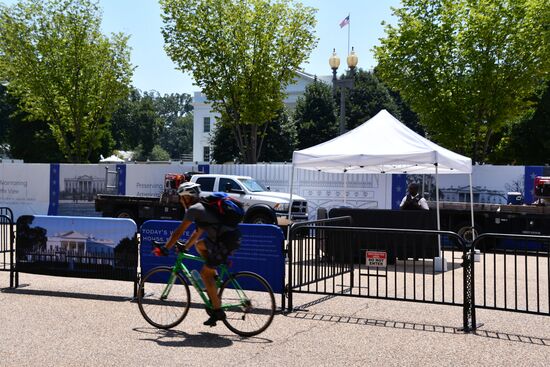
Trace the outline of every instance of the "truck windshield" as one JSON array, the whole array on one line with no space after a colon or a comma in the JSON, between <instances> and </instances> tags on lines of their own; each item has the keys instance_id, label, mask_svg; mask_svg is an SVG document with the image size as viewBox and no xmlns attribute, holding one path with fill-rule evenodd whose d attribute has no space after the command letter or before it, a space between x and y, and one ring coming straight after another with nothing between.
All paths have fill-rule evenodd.
<instances>
[{"instance_id":1,"label":"truck windshield","mask_svg":"<svg viewBox=\"0 0 550 367\"><path fill-rule=\"evenodd\" d=\"M253 179L239 179L239 180L249 191L254 192L268 191L266 187L262 184L259 182Z\"/></svg>"}]
</instances>

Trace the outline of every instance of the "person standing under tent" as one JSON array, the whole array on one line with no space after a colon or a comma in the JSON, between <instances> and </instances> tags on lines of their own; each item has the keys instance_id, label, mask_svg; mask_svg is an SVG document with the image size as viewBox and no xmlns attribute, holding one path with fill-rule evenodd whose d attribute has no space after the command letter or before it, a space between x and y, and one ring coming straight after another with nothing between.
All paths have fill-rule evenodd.
<instances>
[{"instance_id":1,"label":"person standing under tent","mask_svg":"<svg viewBox=\"0 0 550 367\"><path fill-rule=\"evenodd\" d=\"M408 187L408 192L402 200L400 205L400 209L405 210L429 210L429 208L426 200L418 193L419 187L418 183L411 183Z\"/></svg>"}]
</instances>

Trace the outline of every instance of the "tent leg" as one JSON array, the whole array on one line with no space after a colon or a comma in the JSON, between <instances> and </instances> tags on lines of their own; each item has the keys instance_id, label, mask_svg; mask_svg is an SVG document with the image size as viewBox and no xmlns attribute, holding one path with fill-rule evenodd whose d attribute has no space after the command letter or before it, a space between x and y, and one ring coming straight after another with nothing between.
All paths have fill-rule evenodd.
<instances>
[{"instance_id":1,"label":"tent leg","mask_svg":"<svg viewBox=\"0 0 550 367\"><path fill-rule=\"evenodd\" d=\"M437 272L442 272L447 271L447 260L442 257L441 246L441 235L438 234L438 257L434 258L434 270ZM436 187L436 200L437 230L439 231L441 230L440 219L439 196L439 190L438 165L439 164L435 163Z\"/></svg>"},{"instance_id":2,"label":"tent leg","mask_svg":"<svg viewBox=\"0 0 550 367\"><path fill-rule=\"evenodd\" d=\"M344 206L346 206L347 202L347 180L346 171L345 168L343 173L344 189L344 193L343 191L344 199Z\"/></svg>"},{"instance_id":3,"label":"tent leg","mask_svg":"<svg viewBox=\"0 0 550 367\"><path fill-rule=\"evenodd\" d=\"M472 236L472 241L474 241L476 237L475 228L474 214L473 203L473 194L472 177L472 173L470 173L469 176L470 201L471 222L472 232L471 230ZM479 263L480 259L480 250L474 249L474 261Z\"/></svg>"},{"instance_id":4,"label":"tent leg","mask_svg":"<svg viewBox=\"0 0 550 367\"><path fill-rule=\"evenodd\" d=\"M291 216L293 199L293 183L295 167L292 163L291 170L291 175L289 192L290 196L289 199L288 220L289 224L287 226L287 241L291 240L290 239Z\"/></svg>"}]
</instances>

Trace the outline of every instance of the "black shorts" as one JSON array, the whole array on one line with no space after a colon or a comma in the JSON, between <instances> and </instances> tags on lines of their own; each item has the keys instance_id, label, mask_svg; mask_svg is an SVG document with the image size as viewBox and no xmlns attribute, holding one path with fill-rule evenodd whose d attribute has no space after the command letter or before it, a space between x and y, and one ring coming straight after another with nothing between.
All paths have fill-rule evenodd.
<instances>
[{"instance_id":1,"label":"black shorts","mask_svg":"<svg viewBox=\"0 0 550 367\"><path fill-rule=\"evenodd\" d=\"M233 235L239 238L233 238L227 240L227 245L221 241L216 242L212 241L209 237L205 237L204 241L208 254L205 264L206 265L211 268L215 268L222 264L226 264L228 258L234 251L240 247L240 232L238 231ZM232 234L229 236L233 237Z\"/></svg>"}]
</instances>

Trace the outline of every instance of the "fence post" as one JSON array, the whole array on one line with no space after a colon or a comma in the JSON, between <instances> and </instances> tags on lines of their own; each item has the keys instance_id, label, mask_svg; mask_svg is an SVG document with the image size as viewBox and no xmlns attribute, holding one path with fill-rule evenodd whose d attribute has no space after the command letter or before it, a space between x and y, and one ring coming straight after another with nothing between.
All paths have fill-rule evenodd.
<instances>
[{"instance_id":1,"label":"fence post","mask_svg":"<svg viewBox=\"0 0 550 367\"><path fill-rule=\"evenodd\" d=\"M288 236L287 252L288 258L288 282L283 291L283 299L285 291L288 301L287 312L291 312L293 307L293 301L292 288L293 280L292 282L293 272L292 270L293 266L293 253L292 249L293 241L295 234L293 226L291 224Z\"/></svg>"},{"instance_id":2,"label":"fence post","mask_svg":"<svg viewBox=\"0 0 550 367\"><path fill-rule=\"evenodd\" d=\"M463 261L464 271L464 294L463 317L463 330L466 334L476 330L475 303L475 295L474 291L475 287L474 282L474 258L475 248L472 242L468 242L464 247L463 255L464 263Z\"/></svg>"}]
</instances>

